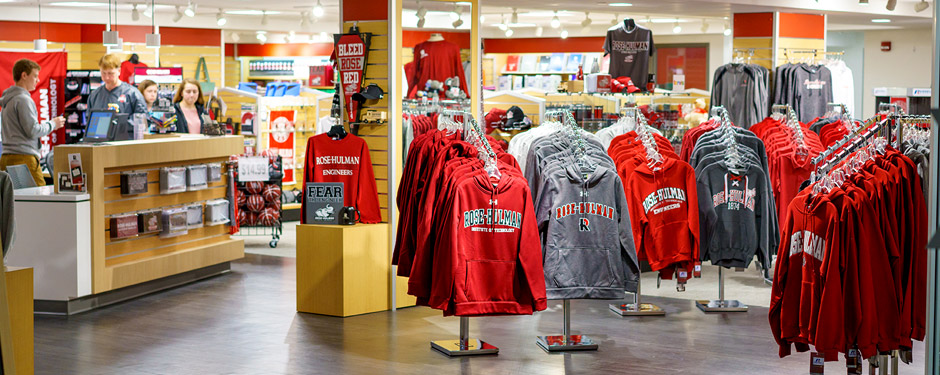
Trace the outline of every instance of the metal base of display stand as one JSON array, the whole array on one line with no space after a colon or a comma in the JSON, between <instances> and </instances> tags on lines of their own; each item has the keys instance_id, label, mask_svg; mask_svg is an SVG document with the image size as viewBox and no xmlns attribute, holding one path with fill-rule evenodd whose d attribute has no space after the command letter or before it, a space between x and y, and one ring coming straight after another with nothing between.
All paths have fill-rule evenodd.
<instances>
[{"instance_id":1,"label":"metal base of display stand","mask_svg":"<svg viewBox=\"0 0 940 375\"><path fill-rule=\"evenodd\" d=\"M573 335L566 337L563 335L553 335L551 336L537 336L537 342L538 346L547 352L551 353L553 352L576 351L597 350L598 346L594 341L594 340L586 336L578 335Z\"/></svg>"},{"instance_id":2,"label":"metal base of display stand","mask_svg":"<svg viewBox=\"0 0 940 375\"><path fill-rule=\"evenodd\" d=\"M704 312L748 312L748 306L737 300L696 300L696 306Z\"/></svg>"},{"instance_id":3,"label":"metal base of display stand","mask_svg":"<svg viewBox=\"0 0 940 375\"><path fill-rule=\"evenodd\" d=\"M620 314L622 316L663 316L667 313L663 309L656 305L647 303L641 303L638 309L636 308L636 304L610 304L609 308L616 313Z\"/></svg>"},{"instance_id":4,"label":"metal base of display stand","mask_svg":"<svg viewBox=\"0 0 940 375\"><path fill-rule=\"evenodd\" d=\"M467 339L462 345L460 340L439 340L431 342L431 347L436 350L451 357L462 356L487 355L498 354L499 348L478 339Z\"/></svg>"}]
</instances>

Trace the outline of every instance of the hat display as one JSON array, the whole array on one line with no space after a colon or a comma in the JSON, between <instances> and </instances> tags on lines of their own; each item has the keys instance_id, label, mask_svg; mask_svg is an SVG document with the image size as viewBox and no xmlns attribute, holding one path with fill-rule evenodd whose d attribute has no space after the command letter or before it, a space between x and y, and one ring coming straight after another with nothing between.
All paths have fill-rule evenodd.
<instances>
[{"instance_id":1,"label":"hat display","mask_svg":"<svg viewBox=\"0 0 940 375\"><path fill-rule=\"evenodd\" d=\"M359 92L352 95L352 99L360 102L364 102L367 100L375 100L383 98L385 93L384 90L374 83L373 83L363 88Z\"/></svg>"}]
</instances>

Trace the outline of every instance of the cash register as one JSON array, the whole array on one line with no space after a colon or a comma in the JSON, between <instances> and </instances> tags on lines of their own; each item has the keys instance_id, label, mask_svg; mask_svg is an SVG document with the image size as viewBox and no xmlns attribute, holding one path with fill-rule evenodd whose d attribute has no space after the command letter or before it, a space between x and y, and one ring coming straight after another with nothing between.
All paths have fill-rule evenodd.
<instances>
[{"instance_id":1,"label":"cash register","mask_svg":"<svg viewBox=\"0 0 940 375\"><path fill-rule=\"evenodd\" d=\"M89 119L82 142L83 143L95 143L113 141L129 140L134 139L134 128L128 120L129 115L119 113L109 110L92 110Z\"/></svg>"}]
</instances>

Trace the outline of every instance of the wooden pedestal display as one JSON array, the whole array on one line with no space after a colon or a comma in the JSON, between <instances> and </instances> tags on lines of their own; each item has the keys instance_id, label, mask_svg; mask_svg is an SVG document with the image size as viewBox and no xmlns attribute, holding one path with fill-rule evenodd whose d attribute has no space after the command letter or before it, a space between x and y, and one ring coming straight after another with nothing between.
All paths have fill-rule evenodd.
<instances>
[{"instance_id":1,"label":"wooden pedestal display","mask_svg":"<svg viewBox=\"0 0 940 375\"><path fill-rule=\"evenodd\" d=\"M34 326L33 303L33 269L20 267L6 267L7 294L9 303L15 361L17 374L34 374Z\"/></svg>"},{"instance_id":2,"label":"wooden pedestal display","mask_svg":"<svg viewBox=\"0 0 940 375\"><path fill-rule=\"evenodd\" d=\"M302 312L344 317L380 311L389 310L389 277L390 267L388 259L388 224L359 224L350 226L330 225L297 225L297 311Z\"/></svg>"}]
</instances>

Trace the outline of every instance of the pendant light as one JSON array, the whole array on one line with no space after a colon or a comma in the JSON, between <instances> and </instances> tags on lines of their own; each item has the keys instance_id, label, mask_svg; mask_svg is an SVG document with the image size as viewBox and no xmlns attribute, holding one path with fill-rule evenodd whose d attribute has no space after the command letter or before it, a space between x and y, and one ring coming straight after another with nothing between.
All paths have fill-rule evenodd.
<instances>
[{"instance_id":1,"label":"pendant light","mask_svg":"<svg viewBox=\"0 0 940 375\"><path fill-rule=\"evenodd\" d=\"M152 25L152 33L146 34L146 47L151 48L160 48L161 44L161 37L155 25L155 17L151 17ZM154 9L154 0L151 0L150 10Z\"/></svg>"},{"instance_id":2,"label":"pendant light","mask_svg":"<svg viewBox=\"0 0 940 375\"><path fill-rule=\"evenodd\" d=\"M314 7L312 11L313 16L317 18L321 18L325 15L325 11L320 1L321 0L317 0L317 4Z\"/></svg>"},{"instance_id":3,"label":"pendant light","mask_svg":"<svg viewBox=\"0 0 940 375\"><path fill-rule=\"evenodd\" d=\"M47 48L47 40L42 37L42 29L41 6L41 1L37 5L38 13L39 35L39 38L34 40L34 52L40 53L42 52L46 52Z\"/></svg>"},{"instance_id":4,"label":"pendant light","mask_svg":"<svg viewBox=\"0 0 940 375\"><path fill-rule=\"evenodd\" d=\"M114 47L118 46L119 42L119 36L117 31L112 31L112 4L111 0L109 0L108 5L108 13L109 19L108 24L105 31L102 32L102 45L109 47Z\"/></svg>"}]
</instances>

